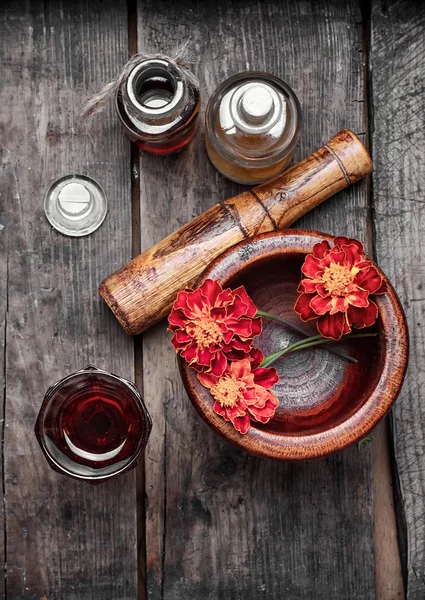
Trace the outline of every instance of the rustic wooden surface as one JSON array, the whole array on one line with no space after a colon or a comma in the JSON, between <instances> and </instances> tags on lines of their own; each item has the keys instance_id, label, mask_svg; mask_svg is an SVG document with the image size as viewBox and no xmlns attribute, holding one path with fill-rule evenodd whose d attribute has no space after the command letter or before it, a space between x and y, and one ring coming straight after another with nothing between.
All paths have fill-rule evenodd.
<instances>
[{"instance_id":1,"label":"rustic wooden surface","mask_svg":"<svg viewBox=\"0 0 425 600\"><path fill-rule=\"evenodd\" d=\"M3 68L0 86L0 250L2 373L5 394L1 408L3 494L0 548L5 576L0 576L0 598L32 600L144 600L146 591L150 600L207 599L374 600L400 600L405 596L399 570L403 569L409 600L422 600L425 595L425 551L423 427L423 283L425 268L421 244L423 192L425 9L418 0L283 1L209 2L158 0L92 0L27 0L21 3L3 2L0 7L0 60ZM96 293L97 284L140 250L147 248L212 205L246 189L223 179L210 165L204 150L202 132L181 156L159 158L131 153L111 109L95 120L90 137L74 128L74 116L88 95L113 76L128 57L128 50L171 51L191 37L194 50L194 69L202 82L204 105L217 83L243 69L264 68L284 77L297 92L304 110L304 126L295 160L303 158L343 127L350 127L363 138L372 137L375 168L372 191L364 182L336 196L297 223L302 227L357 236L376 250L376 257L399 291L410 323L412 350L410 372L394 414L399 536L395 530L389 456L384 426L375 432L374 470L371 465L372 444L366 442L326 461L293 465L251 458L221 441L200 421L185 394L177 372L175 357L163 322L136 341L136 362L132 344ZM93 487L66 479L49 470L34 439L33 424L47 385L89 361L131 378L135 371L155 423L146 456L146 483L142 468L114 482ZM110 212L102 228L88 238L73 240L52 231L42 212L43 194L54 179L76 171L95 177L107 190Z\"/></svg>"},{"instance_id":2,"label":"rustic wooden surface","mask_svg":"<svg viewBox=\"0 0 425 600\"><path fill-rule=\"evenodd\" d=\"M147 590L149 599L250 598L265 598L371 600L376 592L374 583L370 444L364 444L325 461L297 465L276 463L250 457L222 442L201 422L186 397L177 371L176 360L163 323L144 334L144 394L155 423L146 458L147 524ZM296 159L304 157L346 125L364 137L366 129L364 99L361 14L356 3L263 2L233 3L221 1L200 3L152 1L138 3L139 51L171 50L191 38L194 49L194 68L205 91L203 101L224 78L243 69L263 68L283 77L298 92L304 111L304 128ZM183 155L169 158L141 156L141 212L142 250L147 248L213 204L242 190L216 173L207 158L201 135ZM364 182L332 199L302 220L302 225L337 234L357 235L366 242L369 210L367 188Z\"/></svg>"},{"instance_id":3,"label":"rustic wooden surface","mask_svg":"<svg viewBox=\"0 0 425 600\"><path fill-rule=\"evenodd\" d=\"M402 600L405 596L399 547L395 508L395 502L391 461L392 455L389 436L388 417L376 427L372 435L373 439L373 454L372 471L374 507L373 515L374 523L375 575L376 595L376 600Z\"/></svg>"},{"instance_id":4,"label":"rustic wooden surface","mask_svg":"<svg viewBox=\"0 0 425 600\"><path fill-rule=\"evenodd\" d=\"M84 1L45 2L36 0L23 3L2 2L0 13L0 35L2 71L0 90L2 232L2 261L3 305L6 327L5 374L4 493L7 575L5 596L10 600L24 599L67 600L133 600L137 593L135 472L101 486L93 486L58 475L47 467L32 430L46 388L59 378L90 362L132 379L134 373L133 346L97 294L98 281L131 257L130 152L117 124L107 116L94 122L90 137L75 128L74 118L86 97L113 76L128 56L127 11L126 2ZM111 206L104 225L90 237L76 239L65 237L51 229L43 213L43 195L55 178L71 173L81 173L94 177L105 189Z\"/></svg>"},{"instance_id":5,"label":"rustic wooden surface","mask_svg":"<svg viewBox=\"0 0 425 600\"><path fill-rule=\"evenodd\" d=\"M375 163L373 183L377 259L397 288L405 308L410 328L411 346L411 358L407 379L394 412L395 455L399 481L398 513L400 526L402 557L407 578L407 596L409 600L422 600L425 596L425 457L423 452L425 431L425 407L423 400L425 385L424 364L425 258L422 239L425 228L424 189L425 165L424 161L425 95L425 7L423 3L391 0L387 2L373 1L371 39L372 95L374 124L373 145Z\"/></svg>"}]
</instances>

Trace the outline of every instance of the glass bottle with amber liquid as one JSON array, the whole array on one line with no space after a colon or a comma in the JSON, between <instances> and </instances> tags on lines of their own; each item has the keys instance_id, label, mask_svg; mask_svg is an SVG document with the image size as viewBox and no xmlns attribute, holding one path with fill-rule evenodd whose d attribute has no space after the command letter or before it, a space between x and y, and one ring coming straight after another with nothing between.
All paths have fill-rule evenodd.
<instances>
[{"instance_id":1,"label":"glass bottle with amber liquid","mask_svg":"<svg viewBox=\"0 0 425 600\"><path fill-rule=\"evenodd\" d=\"M301 127L301 110L299 102L294 92L285 82L271 74L260 72L244 72L227 79L213 92L206 109L206 147L209 158L217 170L229 179L247 185L260 183L278 176L288 165L293 155Z\"/></svg>"}]
</instances>

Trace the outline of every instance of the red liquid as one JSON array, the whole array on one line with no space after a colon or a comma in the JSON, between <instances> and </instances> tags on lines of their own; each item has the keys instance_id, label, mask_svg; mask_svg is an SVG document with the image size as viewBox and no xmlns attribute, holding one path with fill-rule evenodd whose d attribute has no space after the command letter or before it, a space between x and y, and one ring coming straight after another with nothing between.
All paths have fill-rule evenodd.
<instances>
[{"instance_id":1,"label":"red liquid","mask_svg":"<svg viewBox=\"0 0 425 600\"><path fill-rule=\"evenodd\" d=\"M125 464L137 453L146 432L146 422L137 399L130 388L118 380L112 380L102 374L83 374L76 380L69 381L61 388L54 391L44 416L44 435L48 437L55 452L61 458L66 457L72 463L98 470L119 463Z\"/></svg>"},{"instance_id":2,"label":"red liquid","mask_svg":"<svg viewBox=\"0 0 425 600\"><path fill-rule=\"evenodd\" d=\"M176 129L172 129L166 133L155 135L147 135L140 132L130 120L123 109L122 100L118 97L116 101L116 106L118 114L127 136L130 140L138 146L140 150L144 151L157 155L165 155L180 152L193 140L199 125L200 103L200 98L198 90L192 90L195 100L195 104Z\"/></svg>"},{"instance_id":3,"label":"red liquid","mask_svg":"<svg viewBox=\"0 0 425 600\"><path fill-rule=\"evenodd\" d=\"M162 155L170 154L179 152L185 148L192 140L196 133L198 124L196 122L193 127L189 128L183 134L173 137L169 140L162 142L162 144L154 144L140 140L134 137L130 137L131 141L137 145L140 150L150 152L151 154Z\"/></svg>"},{"instance_id":4,"label":"red liquid","mask_svg":"<svg viewBox=\"0 0 425 600\"><path fill-rule=\"evenodd\" d=\"M69 404L65 410L62 419L62 426L64 433L75 446L89 453L97 454L110 452L119 447L131 432L131 425L128 421L128 416L123 409L122 403L98 393L94 390L87 390L75 401Z\"/></svg>"}]
</instances>

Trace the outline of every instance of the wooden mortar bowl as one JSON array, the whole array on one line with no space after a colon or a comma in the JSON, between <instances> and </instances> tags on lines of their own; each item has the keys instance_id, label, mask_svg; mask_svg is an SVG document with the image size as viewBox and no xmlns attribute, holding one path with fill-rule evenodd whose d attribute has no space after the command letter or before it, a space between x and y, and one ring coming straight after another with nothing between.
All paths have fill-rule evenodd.
<instances>
[{"instance_id":1,"label":"wooden mortar bowl","mask_svg":"<svg viewBox=\"0 0 425 600\"><path fill-rule=\"evenodd\" d=\"M213 411L213 399L208 390L198 382L195 371L179 358L180 371L188 395L200 415L209 426L230 442L253 455L282 460L302 460L325 457L357 442L369 433L391 408L401 388L407 366L408 352L408 333L404 313L396 293L385 275L378 269L388 286L388 294L374 297L379 309L378 321L366 331L377 331L378 337L339 342L338 347L359 360L355 364L329 352L325 347L305 350L285 356L274 363L281 380L272 390L279 399L279 406L273 419L266 424L253 423L245 436ZM332 236L313 231L287 230L281 232L262 235L242 242L224 253L211 264L201 277L199 285L207 278L216 279L225 287L244 286L258 308L285 318L306 329L311 328L312 335L317 333L314 322L302 323L293 310L305 255L311 251L314 243L326 239L332 242ZM263 319L263 333L253 342L267 355L299 339L299 335L270 319Z\"/></svg>"}]
</instances>

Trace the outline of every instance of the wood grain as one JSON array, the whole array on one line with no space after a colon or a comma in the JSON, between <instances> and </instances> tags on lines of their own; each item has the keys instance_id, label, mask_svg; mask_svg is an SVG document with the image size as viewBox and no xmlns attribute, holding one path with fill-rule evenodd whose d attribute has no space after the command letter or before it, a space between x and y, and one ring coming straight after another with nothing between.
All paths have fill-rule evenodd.
<instances>
[{"instance_id":1,"label":"wood grain","mask_svg":"<svg viewBox=\"0 0 425 600\"><path fill-rule=\"evenodd\" d=\"M391 453L389 441L388 423L386 419L377 426L373 432L373 473L372 478L373 482L374 512L375 571L376 591L376 600L401 600L405 599L400 554L397 533L397 527L394 502L394 492L392 478L391 460L390 459Z\"/></svg>"},{"instance_id":2,"label":"wood grain","mask_svg":"<svg viewBox=\"0 0 425 600\"><path fill-rule=\"evenodd\" d=\"M146 458L147 525L147 591L150 599L258 599L324 600L330 597L340 600L372 600L374 596L370 445L363 445L322 461L292 465L253 458L223 442L202 423L184 393L169 335L163 322L144 334L144 396L155 423ZM304 128L295 160L306 156L344 126L362 135L365 131L361 17L356 2L226 2L222 0L199 3L150 0L138 3L139 51L172 51L190 37L194 48L193 67L205 91L203 101L224 78L245 69L264 69L284 78L299 96L304 112ZM240 193L243 188L222 178L208 162L201 134L181 156L159 158L141 155L141 206L142 250L148 248L220 200ZM302 226L338 234L354 235L366 242L369 209L366 185L357 184L302 219Z\"/></svg>"},{"instance_id":3,"label":"wood grain","mask_svg":"<svg viewBox=\"0 0 425 600\"><path fill-rule=\"evenodd\" d=\"M290 226L296 220L341 190L370 174L372 167L371 159L361 141L349 130L340 131L322 147L275 179L215 205L134 259L102 282L98 290L128 333L134 335L142 332L168 314L179 291L193 285L211 261L243 239Z\"/></svg>"},{"instance_id":4,"label":"wood grain","mask_svg":"<svg viewBox=\"0 0 425 600\"><path fill-rule=\"evenodd\" d=\"M397 289L405 309L410 328L411 357L408 375L394 414L395 455L401 494L398 506L402 548L408 551L402 555L407 577L407 596L409 600L422 600L425 595L425 458L423 454L425 410L422 399L425 383L423 364L424 354L424 333L425 297L424 293L425 263L422 240L425 223L423 184L425 169L423 158L425 147L423 133L425 125L425 7L423 3L391 0L385 3L377 1L372 3L372 44L371 48L374 125L373 146L375 158L374 180L374 199L377 260Z\"/></svg>"},{"instance_id":5,"label":"wood grain","mask_svg":"<svg viewBox=\"0 0 425 600\"><path fill-rule=\"evenodd\" d=\"M49 469L32 430L45 391L52 382L90 362L131 379L133 374L133 346L97 295L97 285L105 275L131 257L130 159L129 146L110 110L96 120L89 136L75 128L74 118L87 96L110 79L127 59L127 3L92 0L53 2L36 0L23 3L2 3L0 19L0 41L3 66L0 96L0 119L2 143L2 174L1 187L3 239L8 251L5 393L6 405L4 447L7 562L7 598L63 600L133 600L137 597L136 530L136 497L133 471L116 481L94 486L63 477ZM43 195L51 183L60 176L79 172L97 179L105 189L110 203L106 222L91 237L68 239L50 228L43 211Z\"/></svg>"}]
</instances>

